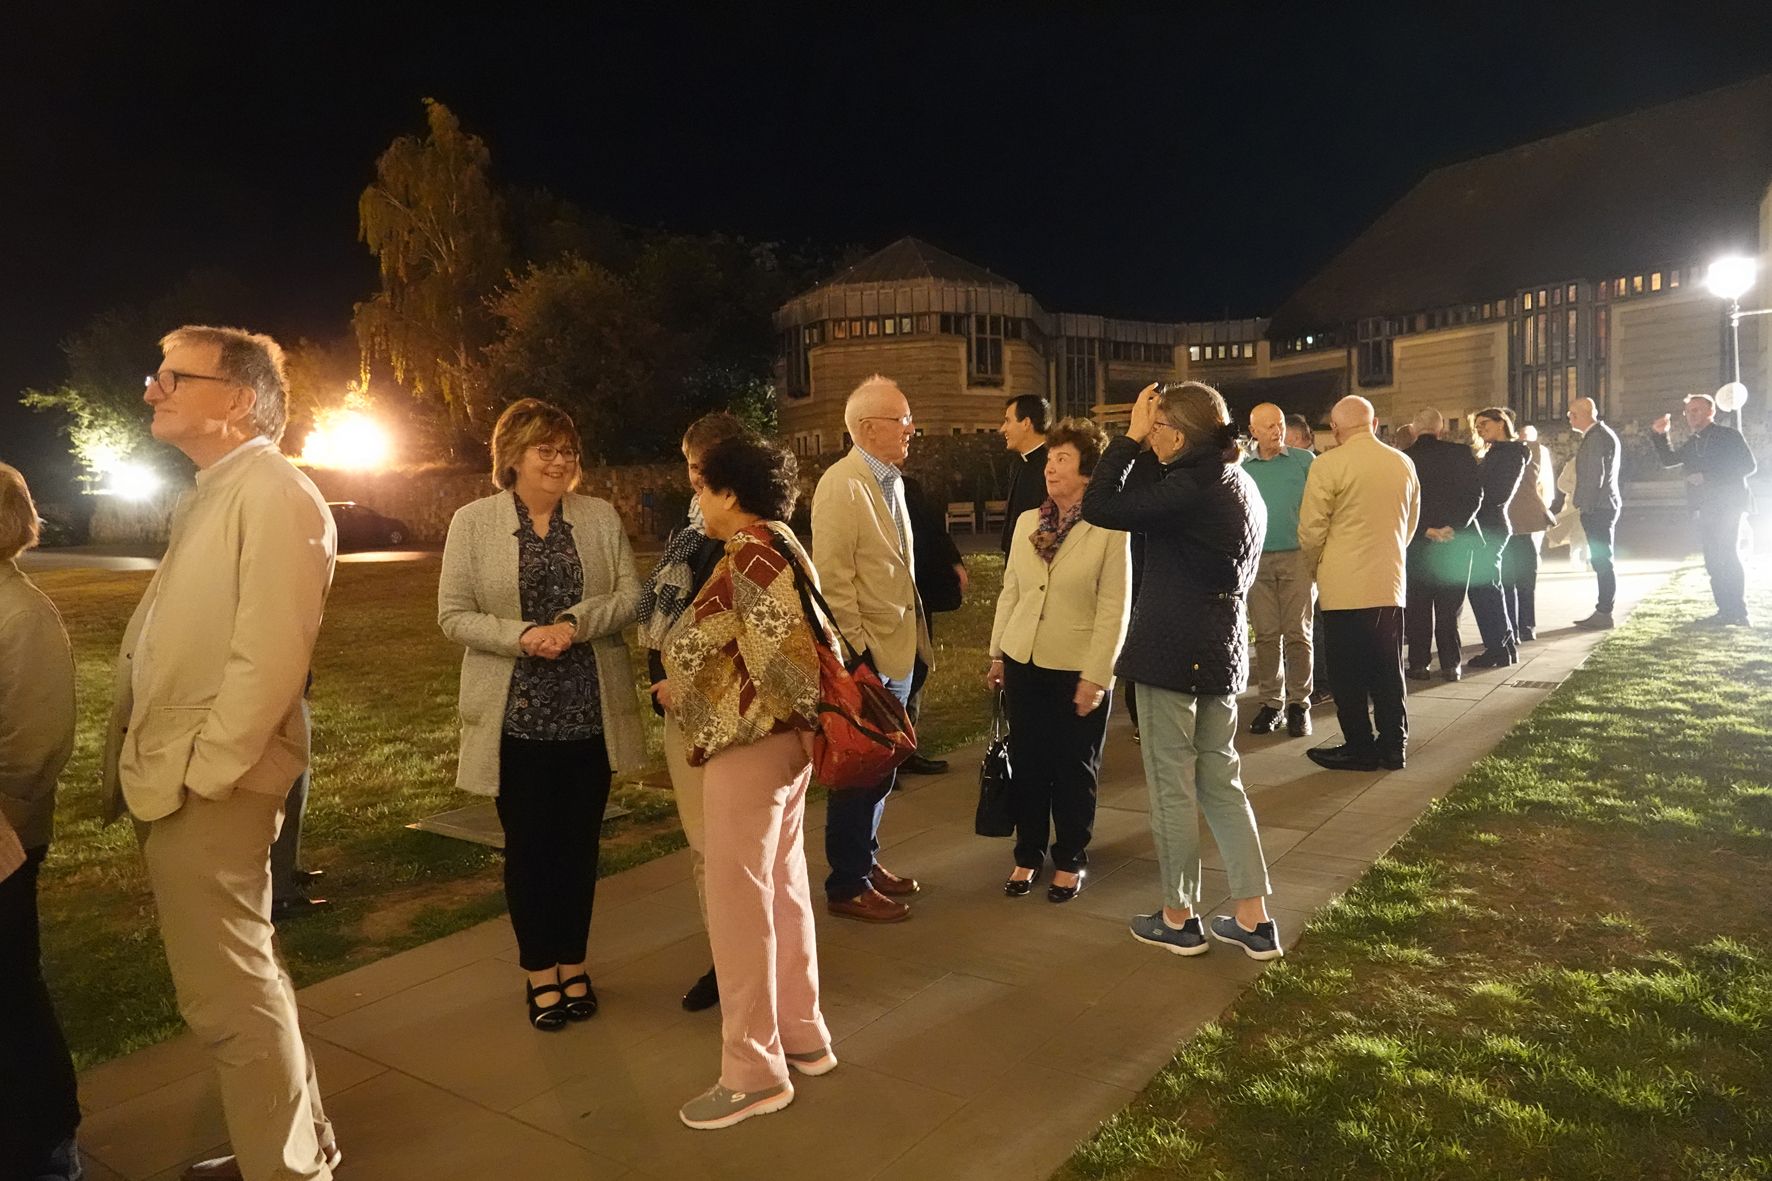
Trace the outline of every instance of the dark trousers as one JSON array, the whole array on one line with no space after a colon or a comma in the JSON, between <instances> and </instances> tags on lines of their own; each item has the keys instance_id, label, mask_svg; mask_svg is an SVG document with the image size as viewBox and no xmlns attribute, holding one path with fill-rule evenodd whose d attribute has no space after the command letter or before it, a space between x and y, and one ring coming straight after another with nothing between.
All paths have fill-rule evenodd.
<instances>
[{"instance_id":1,"label":"dark trousers","mask_svg":"<svg viewBox=\"0 0 1772 1181\"><path fill-rule=\"evenodd\" d=\"M521 967L531 972L585 961L598 872L601 825L610 789L611 771L603 738L561 741L533 740L504 735L500 747L500 784L495 806L505 834L504 880L511 921L518 941Z\"/></svg>"},{"instance_id":2,"label":"dark trousers","mask_svg":"<svg viewBox=\"0 0 1772 1181\"><path fill-rule=\"evenodd\" d=\"M1580 523L1587 540L1590 561L1597 580L1598 589L1597 612L1609 614L1614 610L1616 592L1616 577L1613 562L1615 532L1619 514L1617 507L1599 512L1579 510Z\"/></svg>"},{"instance_id":3,"label":"dark trousers","mask_svg":"<svg viewBox=\"0 0 1772 1181\"><path fill-rule=\"evenodd\" d=\"M1738 544L1742 512L1738 510L1707 509L1699 511L1697 519L1705 565L1710 579L1714 598L1719 614L1731 618L1746 619L1745 592L1745 571L1739 555Z\"/></svg>"},{"instance_id":4,"label":"dark trousers","mask_svg":"<svg viewBox=\"0 0 1772 1181\"><path fill-rule=\"evenodd\" d=\"M1120 681L1122 689L1122 696L1135 732L1138 727L1138 718L1136 684L1131 681Z\"/></svg>"},{"instance_id":5,"label":"dark trousers","mask_svg":"<svg viewBox=\"0 0 1772 1181\"><path fill-rule=\"evenodd\" d=\"M1323 611L1319 600L1313 608L1312 642L1313 660L1313 690L1329 689L1332 683L1328 662L1329 657L1323 620Z\"/></svg>"},{"instance_id":6,"label":"dark trousers","mask_svg":"<svg viewBox=\"0 0 1772 1181\"><path fill-rule=\"evenodd\" d=\"M73 1139L81 1119L74 1068L41 971L37 894L37 879L48 846L28 850L26 863L0 883L0 1176L38 1177L35 1168L57 1147Z\"/></svg>"},{"instance_id":7,"label":"dark trousers","mask_svg":"<svg viewBox=\"0 0 1772 1181\"><path fill-rule=\"evenodd\" d=\"M1459 625L1465 599L1470 561L1470 545L1462 534L1447 542L1437 542L1422 538L1412 542L1407 550L1407 601L1405 620L1409 667L1427 668L1437 645L1442 671L1460 667L1462 659Z\"/></svg>"},{"instance_id":8,"label":"dark trousers","mask_svg":"<svg viewBox=\"0 0 1772 1181\"><path fill-rule=\"evenodd\" d=\"M1536 630L1535 591L1539 562L1537 537L1533 534L1516 533L1509 538L1502 551L1502 594L1507 611L1517 634Z\"/></svg>"},{"instance_id":9,"label":"dark trousers","mask_svg":"<svg viewBox=\"0 0 1772 1181\"><path fill-rule=\"evenodd\" d=\"M1055 869L1075 873L1086 865L1096 809L1098 781L1112 696L1110 690L1096 710L1079 718L1073 700L1081 674L1004 659L1004 682L1008 703L1013 802L1017 833L1014 857L1019 867L1041 869L1049 847Z\"/></svg>"},{"instance_id":10,"label":"dark trousers","mask_svg":"<svg viewBox=\"0 0 1772 1181\"><path fill-rule=\"evenodd\" d=\"M871 876L878 848L877 834L885 803L896 782L896 770L878 784L867 788L851 788L830 792L827 800L825 840L827 862L831 867L824 886L829 901L848 901L871 889ZM912 686L912 678L894 679L882 677L884 685L903 703L908 701Z\"/></svg>"},{"instance_id":11,"label":"dark trousers","mask_svg":"<svg viewBox=\"0 0 1772 1181\"><path fill-rule=\"evenodd\" d=\"M1332 669L1332 685L1339 723L1347 745L1356 752L1369 752L1375 748L1389 752L1401 752L1406 748L1407 724L1402 658L1404 608L1392 606L1324 611L1324 631Z\"/></svg>"},{"instance_id":12,"label":"dark trousers","mask_svg":"<svg viewBox=\"0 0 1772 1181\"><path fill-rule=\"evenodd\" d=\"M1473 614L1486 650L1499 651L1516 643L1513 622L1508 613L1502 590L1502 552L1509 535L1500 528L1494 528L1473 539L1470 581L1468 594Z\"/></svg>"},{"instance_id":13,"label":"dark trousers","mask_svg":"<svg viewBox=\"0 0 1772 1181\"><path fill-rule=\"evenodd\" d=\"M271 846L270 857L273 902L280 902L304 896L304 892L295 882L299 852L301 827L309 792L310 772L304 771L292 786L285 803L282 823L277 839Z\"/></svg>"}]
</instances>

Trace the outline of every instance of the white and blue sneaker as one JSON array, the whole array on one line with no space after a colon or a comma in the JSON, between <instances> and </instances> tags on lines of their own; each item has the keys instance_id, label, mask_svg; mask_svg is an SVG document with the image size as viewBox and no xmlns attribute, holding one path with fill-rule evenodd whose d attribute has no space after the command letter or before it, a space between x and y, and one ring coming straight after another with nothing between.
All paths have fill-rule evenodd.
<instances>
[{"instance_id":1,"label":"white and blue sneaker","mask_svg":"<svg viewBox=\"0 0 1772 1181\"><path fill-rule=\"evenodd\" d=\"M1203 933L1199 916L1192 916L1179 928L1169 926L1161 911L1154 914L1135 916L1129 925L1130 933L1140 942L1161 947L1177 955L1188 956L1203 954L1210 949Z\"/></svg>"},{"instance_id":2,"label":"white and blue sneaker","mask_svg":"<svg viewBox=\"0 0 1772 1181\"><path fill-rule=\"evenodd\" d=\"M1214 916L1210 926L1211 935L1221 942L1240 947L1250 958L1265 961L1281 958L1284 953L1281 947L1275 923L1271 920L1259 923L1254 930L1245 929L1233 916Z\"/></svg>"}]
</instances>

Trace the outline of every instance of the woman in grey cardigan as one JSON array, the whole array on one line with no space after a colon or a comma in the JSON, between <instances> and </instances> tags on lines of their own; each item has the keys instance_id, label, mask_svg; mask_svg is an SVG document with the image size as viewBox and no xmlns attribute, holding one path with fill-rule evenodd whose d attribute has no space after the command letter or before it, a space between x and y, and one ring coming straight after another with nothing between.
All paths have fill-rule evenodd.
<instances>
[{"instance_id":1,"label":"woman in grey cardigan","mask_svg":"<svg viewBox=\"0 0 1772 1181\"><path fill-rule=\"evenodd\" d=\"M446 635L466 648L461 675L459 788L494 798L505 835L505 887L522 966L529 976L527 998L531 1023L549 1032L594 1015L598 1004L584 965L597 876L600 828L613 770L637 770L644 758L633 677L621 630L635 619L639 585L627 536L611 504L572 493L581 449L576 427L564 410L532 398L508 406L493 430L493 477L502 492L462 507L450 523L439 589L439 622Z\"/></svg>"},{"instance_id":2,"label":"woman in grey cardigan","mask_svg":"<svg viewBox=\"0 0 1772 1181\"><path fill-rule=\"evenodd\" d=\"M74 1069L41 972L37 900L37 877L51 841L57 780L72 751L75 727L74 668L69 641L54 605L19 571L14 558L37 541L37 515L25 481L15 469L0 463L0 1014L0 1026L10 1031L0 1038L0 1175L41 1179L74 1178L82 1174L74 1136L80 1120Z\"/></svg>"}]
</instances>

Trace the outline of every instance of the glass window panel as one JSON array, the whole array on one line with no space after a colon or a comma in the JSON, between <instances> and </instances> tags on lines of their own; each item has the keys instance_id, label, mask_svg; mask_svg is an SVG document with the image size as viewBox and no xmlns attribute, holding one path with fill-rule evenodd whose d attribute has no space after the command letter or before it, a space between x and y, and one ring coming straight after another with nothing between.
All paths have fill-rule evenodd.
<instances>
[{"instance_id":1,"label":"glass window panel","mask_svg":"<svg viewBox=\"0 0 1772 1181\"><path fill-rule=\"evenodd\" d=\"M1578 289L1576 284L1570 283L1566 289L1566 297L1569 302L1574 303L1577 299Z\"/></svg>"},{"instance_id":2,"label":"glass window panel","mask_svg":"<svg viewBox=\"0 0 1772 1181\"><path fill-rule=\"evenodd\" d=\"M1561 287L1551 290L1551 303L1559 305L1562 301L1562 291Z\"/></svg>"},{"instance_id":3,"label":"glass window panel","mask_svg":"<svg viewBox=\"0 0 1772 1181\"><path fill-rule=\"evenodd\" d=\"M849 322L850 326L850 337L859 337L863 335L862 326L862 321L858 319L853 319Z\"/></svg>"},{"instance_id":4,"label":"glass window panel","mask_svg":"<svg viewBox=\"0 0 1772 1181\"><path fill-rule=\"evenodd\" d=\"M1550 417L1562 412L1565 405L1564 400L1564 373L1562 369L1551 370L1551 387L1550 400L1544 408L1544 417Z\"/></svg>"},{"instance_id":5,"label":"glass window panel","mask_svg":"<svg viewBox=\"0 0 1772 1181\"><path fill-rule=\"evenodd\" d=\"M1524 338L1523 355L1525 364L1531 365L1536 363L1537 340L1536 323L1536 317L1527 317L1524 322Z\"/></svg>"},{"instance_id":6,"label":"glass window panel","mask_svg":"<svg viewBox=\"0 0 1772 1181\"><path fill-rule=\"evenodd\" d=\"M1613 291L1615 297L1621 297L1625 296L1627 289L1627 280L1621 277L1614 280Z\"/></svg>"},{"instance_id":7,"label":"glass window panel","mask_svg":"<svg viewBox=\"0 0 1772 1181\"><path fill-rule=\"evenodd\" d=\"M885 317L883 324L883 330L885 335L896 335L897 323L896 317Z\"/></svg>"},{"instance_id":8,"label":"glass window panel","mask_svg":"<svg viewBox=\"0 0 1772 1181\"><path fill-rule=\"evenodd\" d=\"M1541 288L1538 293L1538 302L1541 308L1547 303L1547 291Z\"/></svg>"},{"instance_id":9,"label":"glass window panel","mask_svg":"<svg viewBox=\"0 0 1772 1181\"><path fill-rule=\"evenodd\" d=\"M1649 288L1652 292L1661 290L1662 284L1662 272L1653 272L1650 277L1650 284Z\"/></svg>"},{"instance_id":10,"label":"glass window panel","mask_svg":"<svg viewBox=\"0 0 1772 1181\"><path fill-rule=\"evenodd\" d=\"M1679 288L1681 285L1681 274L1680 269L1676 268L1668 272L1668 284L1669 288Z\"/></svg>"},{"instance_id":11,"label":"glass window panel","mask_svg":"<svg viewBox=\"0 0 1772 1181\"><path fill-rule=\"evenodd\" d=\"M1609 310L1605 308L1598 308L1595 315L1595 340L1594 355L1597 360L1604 360L1608 354L1609 320Z\"/></svg>"},{"instance_id":12,"label":"glass window panel","mask_svg":"<svg viewBox=\"0 0 1772 1181\"><path fill-rule=\"evenodd\" d=\"M834 324L834 336L839 339L847 338L848 334L848 321L836 321Z\"/></svg>"},{"instance_id":13,"label":"glass window panel","mask_svg":"<svg viewBox=\"0 0 1772 1181\"><path fill-rule=\"evenodd\" d=\"M1565 313L1566 355L1566 359L1573 360L1578 356L1577 342L1578 338L1578 331L1577 310L1571 309Z\"/></svg>"},{"instance_id":14,"label":"glass window panel","mask_svg":"<svg viewBox=\"0 0 1772 1181\"><path fill-rule=\"evenodd\" d=\"M1546 416L1544 411L1548 404L1547 400L1548 392L1548 375L1543 369L1536 372L1536 406L1538 410L1537 416L1542 418Z\"/></svg>"},{"instance_id":15,"label":"glass window panel","mask_svg":"<svg viewBox=\"0 0 1772 1181\"><path fill-rule=\"evenodd\" d=\"M1531 310L1533 306L1533 295L1530 291L1523 295L1523 306L1525 310Z\"/></svg>"},{"instance_id":16,"label":"glass window panel","mask_svg":"<svg viewBox=\"0 0 1772 1181\"><path fill-rule=\"evenodd\" d=\"M1559 363L1563 360L1563 322L1561 316L1550 317L1550 335L1548 353L1550 362Z\"/></svg>"},{"instance_id":17,"label":"glass window panel","mask_svg":"<svg viewBox=\"0 0 1772 1181\"><path fill-rule=\"evenodd\" d=\"M1631 288L1633 293L1642 293L1644 289L1644 276L1638 275L1632 277L1632 286Z\"/></svg>"},{"instance_id":18,"label":"glass window panel","mask_svg":"<svg viewBox=\"0 0 1772 1181\"><path fill-rule=\"evenodd\" d=\"M1189 346L1188 352L1190 361L1199 361L1201 358L1201 350L1199 346Z\"/></svg>"},{"instance_id":19,"label":"glass window panel","mask_svg":"<svg viewBox=\"0 0 1772 1181\"><path fill-rule=\"evenodd\" d=\"M880 320L876 317L866 319L866 333L869 337L880 335Z\"/></svg>"},{"instance_id":20,"label":"glass window panel","mask_svg":"<svg viewBox=\"0 0 1772 1181\"><path fill-rule=\"evenodd\" d=\"M1575 366L1571 365L1565 368L1565 391L1567 399L1563 404L1563 411L1567 409L1568 402L1574 400L1579 396L1577 388L1577 370Z\"/></svg>"}]
</instances>

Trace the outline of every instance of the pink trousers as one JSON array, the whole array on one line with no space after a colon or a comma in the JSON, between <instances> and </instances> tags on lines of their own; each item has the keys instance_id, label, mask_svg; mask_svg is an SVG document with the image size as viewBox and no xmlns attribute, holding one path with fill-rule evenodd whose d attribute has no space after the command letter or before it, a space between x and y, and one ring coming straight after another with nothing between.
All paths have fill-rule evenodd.
<instances>
[{"instance_id":1,"label":"pink trousers","mask_svg":"<svg viewBox=\"0 0 1772 1181\"><path fill-rule=\"evenodd\" d=\"M720 994L724 1043L720 1083L734 1091L751 1092L773 1088L789 1078L784 1052L806 1053L828 1046L831 1036L820 1012L816 942L810 885L803 847L804 812L811 771L796 734L777 734L753 744L725 749L706 763L704 784L707 921Z\"/></svg>"}]
</instances>

